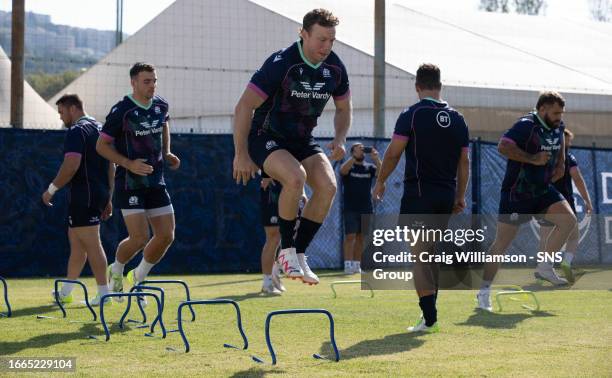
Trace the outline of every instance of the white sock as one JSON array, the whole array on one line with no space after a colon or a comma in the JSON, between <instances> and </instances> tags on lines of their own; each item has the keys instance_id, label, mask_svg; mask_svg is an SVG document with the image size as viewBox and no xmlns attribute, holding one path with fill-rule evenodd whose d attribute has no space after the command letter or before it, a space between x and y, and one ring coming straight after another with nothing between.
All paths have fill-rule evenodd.
<instances>
[{"instance_id":1,"label":"white sock","mask_svg":"<svg viewBox=\"0 0 612 378\"><path fill-rule=\"evenodd\" d=\"M123 276L125 264L123 264L115 260L115 261L111 266L111 272L116 275L120 275Z\"/></svg>"},{"instance_id":2,"label":"white sock","mask_svg":"<svg viewBox=\"0 0 612 378\"><path fill-rule=\"evenodd\" d=\"M304 268L306 265L306 258L305 253L297 253L298 261L300 265L300 267Z\"/></svg>"},{"instance_id":3,"label":"white sock","mask_svg":"<svg viewBox=\"0 0 612 378\"><path fill-rule=\"evenodd\" d=\"M105 295L109 293L109 290L108 285L104 284L106 285L98 285L98 295L101 296Z\"/></svg>"},{"instance_id":4,"label":"white sock","mask_svg":"<svg viewBox=\"0 0 612 378\"><path fill-rule=\"evenodd\" d=\"M566 252L565 253L564 258L564 262L568 264L569 265L571 265L572 262L574 257L575 257L574 253Z\"/></svg>"},{"instance_id":5,"label":"white sock","mask_svg":"<svg viewBox=\"0 0 612 378\"><path fill-rule=\"evenodd\" d=\"M272 285L272 275L263 274L263 286L268 286Z\"/></svg>"},{"instance_id":6,"label":"white sock","mask_svg":"<svg viewBox=\"0 0 612 378\"><path fill-rule=\"evenodd\" d=\"M492 282L493 281L483 280L481 284L480 293L481 294L489 295L490 291L490 289Z\"/></svg>"},{"instance_id":7,"label":"white sock","mask_svg":"<svg viewBox=\"0 0 612 378\"><path fill-rule=\"evenodd\" d=\"M73 283L68 283L64 282L62 285L60 292L61 295L65 297L70 295L73 289L75 284Z\"/></svg>"},{"instance_id":8,"label":"white sock","mask_svg":"<svg viewBox=\"0 0 612 378\"><path fill-rule=\"evenodd\" d=\"M344 263L344 268L345 270L349 270L352 269L352 261L348 260L345 260Z\"/></svg>"},{"instance_id":9,"label":"white sock","mask_svg":"<svg viewBox=\"0 0 612 378\"><path fill-rule=\"evenodd\" d=\"M154 267L155 263L150 263L146 261L144 257L143 257L140 263L135 270L134 274L136 283L139 283L145 280L147 276L153 267Z\"/></svg>"}]
</instances>

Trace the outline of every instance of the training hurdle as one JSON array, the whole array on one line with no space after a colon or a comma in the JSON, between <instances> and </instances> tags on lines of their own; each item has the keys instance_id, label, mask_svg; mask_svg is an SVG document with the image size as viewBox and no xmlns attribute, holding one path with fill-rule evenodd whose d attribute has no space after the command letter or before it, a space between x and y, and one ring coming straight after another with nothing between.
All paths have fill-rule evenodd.
<instances>
[{"instance_id":1,"label":"training hurdle","mask_svg":"<svg viewBox=\"0 0 612 378\"><path fill-rule=\"evenodd\" d=\"M237 327L243 339L244 345L241 349L245 350L248 348L248 340L244 331L242 324L240 307L236 301L228 299L212 299L208 300L199 300L185 301L180 303L177 310L178 330L184 343L186 353L190 352L190 345L183 328L182 313L183 307L188 306L194 315L192 306L198 305L215 304L232 304L236 311L237 321ZM222 346L229 348L240 349L233 345L226 343Z\"/></svg>"},{"instance_id":2,"label":"training hurdle","mask_svg":"<svg viewBox=\"0 0 612 378\"><path fill-rule=\"evenodd\" d=\"M535 308L526 304L522 304L521 307L531 311L540 311L540 305L538 300L535 294L531 291L523 290L520 286L516 285L493 285L492 288L503 289L494 295L500 312L503 310L501 298L504 297L508 297L509 300L516 301L522 300L518 297L527 298L531 298L535 304Z\"/></svg>"},{"instance_id":3,"label":"training hurdle","mask_svg":"<svg viewBox=\"0 0 612 378\"><path fill-rule=\"evenodd\" d=\"M267 316L265 324L265 333L266 341L272 360L272 365L276 365L277 360L270 336L270 324L272 317L280 315L303 314L312 314L314 313L326 315L329 320L330 328L330 339L335 355L335 360L337 363L340 359L340 355L336 343L334 333L334 320L332 314L328 311L324 309L288 309L286 310L279 310L270 312ZM316 359L328 359L316 353L311 356ZM252 358L255 362L264 363L264 361L256 356L252 356Z\"/></svg>"},{"instance_id":4,"label":"training hurdle","mask_svg":"<svg viewBox=\"0 0 612 378\"><path fill-rule=\"evenodd\" d=\"M138 285L148 285L153 284L157 285L164 284L172 284L179 285L183 287L185 292L185 301L187 302L191 301L190 290L188 286L184 281L180 280L144 280ZM189 307L192 317L191 321L195 321L196 317L195 312L190 304Z\"/></svg>"},{"instance_id":5,"label":"training hurdle","mask_svg":"<svg viewBox=\"0 0 612 378\"><path fill-rule=\"evenodd\" d=\"M0 313L0 317L11 317L12 313L8 295L8 285L5 279L6 278L4 278L0 276L0 283L1 281L3 285L3 289L4 299L7 309L7 313L1 312Z\"/></svg>"},{"instance_id":6,"label":"training hurdle","mask_svg":"<svg viewBox=\"0 0 612 378\"><path fill-rule=\"evenodd\" d=\"M138 286L153 284L176 284L181 286L184 288L186 296L186 301L191 301L190 291L188 285L184 281L180 280L143 280ZM139 323L143 325L140 327L146 327L147 317L140 300L138 300L137 303L141 314L143 319L142 321L133 320L133 319L126 320L131 323ZM191 314L191 321L195 321L196 315L191 305L189 307ZM163 312L165 302L163 293L161 298L162 304L162 310ZM166 332L178 332L178 329L174 329L173 330L169 330Z\"/></svg>"},{"instance_id":7,"label":"training hurdle","mask_svg":"<svg viewBox=\"0 0 612 378\"><path fill-rule=\"evenodd\" d=\"M103 326L106 337L105 341L109 341L110 337L110 332L105 319L104 312L104 307L107 299L118 297L128 297L128 305L121 318L119 324L120 329L124 329L124 321L130 307L132 297L143 297L147 296L155 299L157 306L158 313L156 318L159 322L162 332L162 338L166 338L166 330L162 318L162 311L160 298L155 293L141 292L132 292L128 293L109 293L101 297L100 306L100 319ZM152 322L150 329L150 333L153 333L156 322ZM89 337L95 338L95 336L91 336Z\"/></svg>"},{"instance_id":8,"label":"training hurdle","mask_svg":"<svg viewBox=\"0 0 612 378\"><path fill-rule=\"evenodd\" d=\"M129 292L130 293L136 292L140 293L144 290L156 291L159 292L159 296L161 304L161 310L160 315L158 315L150 326L151 332L144 335L151 337L154 330L155 326L159 320L163 317L163 313L165 305L165 293L163 289L158 287L144 285L140 284L132 287ZM138 297L136 301L143 317L143 321L141 322L131 319L127 319L127 323L139 323L142 324L136 328L145 328L149 327L146 323L146 313L142 305L141 300L142 297ZM129 314L131 307L131 297L129 297L127 306L122 317L123 320Z\"/></svg>"},{"instance_id":9,"label":"training hurdle","mask_svg":"<svg viewBox=\"0 0 612 378\"><path fill-rule=\"evenodd\" d=\"M371 286L368 282L361 280L349 280L345 281L335 281L330 284L330 287L333 293L333 298L337 298L337 293L334 286L339 285L360 284L360 285L367 286L370 292L370 298L374 298L374 292Z\"/></svg>"},{"instance_id":10,"label":"training hurdle","mask_svg":"<svg viewBox=\"0 0 612 378\"><path fill-rule=\"evenodd\" d=\"M63 304L59 299L59 283L71 283L79 286L83 289L85 301L87 307L91 313L93 317L93 321L97 321L97 316L90 303L88 297L88 291L85 285L81 281L77 280L61 279L57 279L54 283L54 296L55 302L59 307L62 312L63 316L61 317L65 318L67 317L67 313L65 308ZM37 319L55 319L54 317L39 315L37 315Z\"/></svg>"}]
</instances>

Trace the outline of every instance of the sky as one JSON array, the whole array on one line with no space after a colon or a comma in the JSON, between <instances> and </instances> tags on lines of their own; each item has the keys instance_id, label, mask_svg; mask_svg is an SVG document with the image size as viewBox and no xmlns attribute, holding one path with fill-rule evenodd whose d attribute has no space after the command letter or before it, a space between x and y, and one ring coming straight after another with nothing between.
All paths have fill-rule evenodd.
<instances>
[{"instance_id":1,"label":"sky","mask_svg":"<svg viewBox=\"0 0 612 378\"><path fill-rule=\"evenodd\" d=\"M115 30L116 0L26 0L26 11L50 15L53 23L87 28L86 27L104 30ZM133 34L175 1L173 0L124 0L124 20L123 29L125 33ZM547 0L548 5L546 15L552 17L568 18L577 21L589 21L588 0ZM435 1L448 3L449 7L478 9L479 0L437 0ZM0 0L0 10L10 11L12 4L12 0ZM359 1L375 1L373 0L355 0ZM289 0L277 0L281 1L291 1Z\"/></svg>"}]
</instances>

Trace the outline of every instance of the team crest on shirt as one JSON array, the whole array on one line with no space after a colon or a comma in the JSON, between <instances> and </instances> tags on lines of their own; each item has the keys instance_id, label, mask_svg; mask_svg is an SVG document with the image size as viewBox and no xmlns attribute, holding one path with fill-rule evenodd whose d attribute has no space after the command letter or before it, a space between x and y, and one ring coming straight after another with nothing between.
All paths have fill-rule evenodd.
<instances>
[{"instance_id":1,"label":"team crest on shirt","mask_svg":"<svg viewBox=\"0 0 612 378\"><path fill-rule=\"evenodd\" d=\"M154 110L155 112L155 114L161 114L161 108L160 110L159 106L155 106Z\"/></svg>"},{"instance_id":2,"label":"team crest on shirt","mask_svg":"<svg viewBox=\"0 0 612 378\"><path fill-rule=\"evenodd\" d=\"M329 70L330 69L324 68L322 72L323 73L323 77L326 78L330 78L331 76L331 74Z\"/></svg>"},{"instance_id":3,"label":"team crest on shirt","mask_svg":"<svg viewBox=\"0 0 612 378\"><path fill-rule=\"evenodd\" d=\"M269 150L273 149L273 148L277 147L277 143L274 141L272 140L268 140L270 141L266 142L266 149Z\"/></svg>"},{"instance_id":4,"label":"team crest on shirt","mask_svg":"<svg viewBox=\"0 0 612 378\"><path fill-rule=\"evenodd\" d=\"M445 111L439 111L436 116L436 120L438 124L440 127L445 128L449 127L451 123L451 119L449 114Z\"/></svg>"},{"instance_id":5,"label":"team crest on shirt","mask_svg":"<svg viewBox=\"0 0 612 378\"><path fill-rule=\"evenodd\" d=\"M300 75L304 74L303 73L303 68L300 67L299 70Z\"/></svg>"},{"instance_id":6,"label":"team crest on shirt","mask_svg":"<svg viewBox=\"0 0 612 378\"><path fill-rule=\"evenodd\" d=\"M134 206L138 205L138 197L136 196L130 196L128 202L130 206Z\"/></svg>"},{"instance_id":7,"label":"team crest on shirt","mask_svg":"<svg viewBox=\"0 0 612 378\"><path fill-rule=\"evenodd\" d=\"M278 222L278 217L274 216L273 215L270 219L270 223L273 224L277 224Z\"/></svg>"}]
</instances>

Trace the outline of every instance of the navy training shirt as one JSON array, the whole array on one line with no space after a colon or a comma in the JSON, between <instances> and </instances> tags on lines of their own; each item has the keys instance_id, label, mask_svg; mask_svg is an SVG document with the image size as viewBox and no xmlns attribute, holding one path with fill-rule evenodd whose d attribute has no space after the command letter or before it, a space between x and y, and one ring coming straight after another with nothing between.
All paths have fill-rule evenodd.
<instances>
[{"instance_id":1,"label":"navy training shirt","mask_svg":"<svg viewBox=\"0 0 612 378\"><path fill-rule=\"evenodd\" d=\"M422 184L432 184L455 191L456 185L457 168L462 151L469 148L469 131L463 116L445 102L426 97L402 112L396 123L393 138L408 141L405 151L405 163L404 194L419 197L429 194L422 191Z\"/></svg>"},{"instance_id":2,"label":"navy training shirt","mask_svg":"<svg viewBox=\"0 0 612 378\"><path fill-rule=\"evenodd\" d=\"M342 175L343 191L343 210L346 212L357 212L361 214L372 214L372 201L371 190L372 184L376 176L376 165L364 162L363 164L354 164L346 175Z\"/></svg>"},{"instance_id":3,"label":"navy training shirt","mask_svg":"<svg viewBox=\"0 0 612 378\"><path fill-rule=\"evenodd\" d=\"M164 125L169 119L167 101L156 94L148 106L143 106L128 95L111 108L101 133L101 137L113 142L117 151L131 160L142 158L153 167L153 173L146 176L137 175L118 165L115 177L115 190L131 190L162 186L165 185L163 170L164 166L162 153L163 143L162 135Z\"/></svg>"},{"instance_id":4,"label":"navy training shirt","mask_svg":"<svg viewBox=\"0 0 612 378\"><path fill-rule=\"evenodd\" d=\"M90 207L103 205L108 201L110 186L109 188L108 175L109 162L97 153L96 149L96 145L101 127L101 124L91 117L87 116L83 116L78 120L69 128L65 137L64 146L64 156L77 156L81 157L81 162L79 167L69 184L70 191L69 198L70 203Z\"/></svg>"},{"instance_id":5,"label":"navy training shirt","mask_svg":"<svg viewBox=\"0 0 612 378\"><path fill-rule=\"evenodd\" d=\"M503 134L502 139L515 144L522 150L530 154L535 154L542 151L552 152L552 158L543 166L520 162L508 159L505 176L502 185L502 192L509 193L511 201L529 200L545 194L549 189L556 164L560 156L559 152L562 145L564 127L563 123L557 128L551 128L547 125L534 113L530 113L519 119L508 131Z\"/></svg>"},{"instance_id":6,"label":"navy training shirt","mask_svg":"<svg viewBox=\"0 0 612 378\"><path fill-rule=\"evenodd\" d=\"M322 62L316 65L307 61L303 54L300 40L287 48L273 54L265 61L263 65L252 77L248 86L266 101L255 111L251 127L251 133L259 134L264 132L281 139L300 140L309 138L328 100L332 97L337 101L350 96L348 76L346 69L337 55L333 52Z\"/></svg>"}]
</instances>

